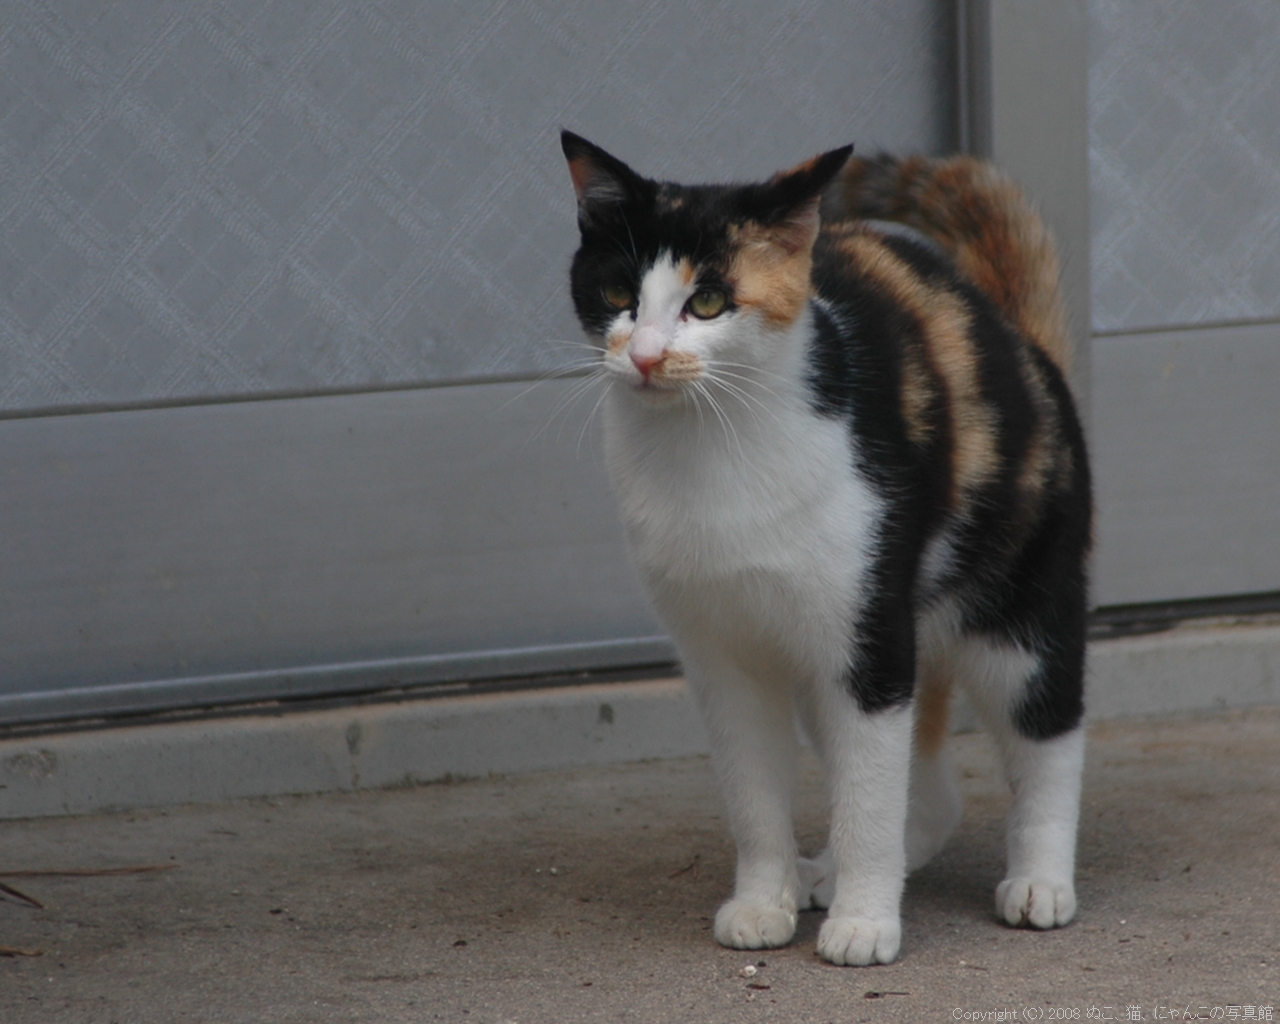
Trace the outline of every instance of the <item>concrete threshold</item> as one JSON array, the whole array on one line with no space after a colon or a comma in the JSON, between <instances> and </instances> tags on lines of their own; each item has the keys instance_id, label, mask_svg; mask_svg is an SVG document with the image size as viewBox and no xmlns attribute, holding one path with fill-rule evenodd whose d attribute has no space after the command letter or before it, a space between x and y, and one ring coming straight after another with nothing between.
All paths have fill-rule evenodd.
<instances>
[{"instance_id":1,"label":"concrete threshold","mask_svg":"<svg viewBox=\"0 0 1280 1024\"><path fill-rule=\"evenodd\" d=\"M0 741L0 818L41 817L253 797L384 788L450 779L512 774L702 754L708 747L697 713L681 679L667 679L364 705L107 728ZM1089 652L1089 717L1094 720L1280 705L1280 623L1207 619L1151 635L1094 641ZM957 729L972 728L972 714L957 708Z\"/></svg>"}]
</instances>

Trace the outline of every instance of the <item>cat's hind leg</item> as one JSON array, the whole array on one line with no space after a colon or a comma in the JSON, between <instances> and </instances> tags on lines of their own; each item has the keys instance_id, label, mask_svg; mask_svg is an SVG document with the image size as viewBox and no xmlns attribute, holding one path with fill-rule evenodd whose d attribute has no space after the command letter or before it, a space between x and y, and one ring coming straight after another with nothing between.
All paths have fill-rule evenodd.
<instances>
[{"instance_id":1,"label":"cat's hind leg","mask_svg":"<svg viewBox=\"0 0 1280 1024\"><path fill-rule=\"evenodd\" d=\"M799 904L801 908L828 909L834 899L835 881L834 856L829 845L813 858L800 857L797 861L797 867L801 888Z\"/></svg>"},{"instance_id":2,"label":"cat's hind leg","mask_svg":"<svg viewBox=\"0 0 1280 1024\"><path fill-rule=\"evenodd\" d=\"M721 945L741 949L774 948L788 944L794 935L801 892L792 819L792 802L798 746L788 685L746 674L708 645L694 651L686 644L683 650L686 676L699 703L711 742L713 759L738 853L734 896L717 910L713 934Z\"/></svg>"},{"instance_id":3,"label":"cat's hind leg","mask_svg":"<svg viewBox=\"0 0 1280 1024\"><path fill-rule=\"evenodd\" d=\"M942 849L961 820L963 807L953 759L948 743L950 692L950 677L943 662L921 657L921 669L916 690L913 758L910 773L908 811L905 835L907 870L912 872L926 864Z\"/></svg>"},{"instance_id":4,"label":"cat's hind leg","mask_svg":"<svg viewBox=\"0 0 1280 1024\"><path fill-rule=\"evenodd\" d=\"M1008 736L1002 743L1006 774L1015 796L1007 821L1007 876L996 889L996 912L1007 924L1044 929L1068 924L1075 915L1074 865L1081 778L1084 756L1084 729L1080 726L1068 733L1048 740L1029 740L1019 736Z\"/></svg>"},{"instance_id":5,"label":"cat's hind leg","mask_svg":"<svg viewBox=\"0 0 1280 1024\"><path fill-rule=\"evenodd\" d=\"M1085 740L1080 717L1079 680L1045 654L1029 652L1016 645L973 639L968 643L972 664L968 679L972 700L994 737L1013 798L1006 822L1007 874L996 890L996 912L1008 925L1044 929L1066 925L1075 915L1074 866Z\"/></svg>"}]
</instances>

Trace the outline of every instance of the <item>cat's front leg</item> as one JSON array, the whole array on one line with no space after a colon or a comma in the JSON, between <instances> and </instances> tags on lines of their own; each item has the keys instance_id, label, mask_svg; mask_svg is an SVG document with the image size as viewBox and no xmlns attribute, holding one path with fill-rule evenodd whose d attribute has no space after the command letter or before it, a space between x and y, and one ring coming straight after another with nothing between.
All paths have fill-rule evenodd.
<instances>
[{"instance_id":1,"label":"cat's front leg","mask_svg":"<svg viewBox=\"0 0 1280 1024\"><path fill-rule=\"evenodd\" d=\"M721 787L737 849L736 883L733 897L719 908L715 920L715 938L724 946L742 949L774 948L788 944L795 933L800 886L792 821L792 804L797 748L789 689L784 683L751 677L712 650L687 644L682 646L686 676L699 703L711 742L713 761Z\"/></svg>"},{"instance_id":2,"label":"cat's front leg","mask_svg":"<svg viewBox=\"0 0 1280 1024\"><path fill-rule=\"evenodd\" d=\"M842 692L831 703L845 706L831 711L822 745L829 775L832 803L830 849L836 876L834 896L818 938L818 954L833 964L860 966L896 960L901 942L900 904L906 871L905 835L913 715L909 705L868 712L861 711L851 695Z\"/></svg>"}]
</instances>

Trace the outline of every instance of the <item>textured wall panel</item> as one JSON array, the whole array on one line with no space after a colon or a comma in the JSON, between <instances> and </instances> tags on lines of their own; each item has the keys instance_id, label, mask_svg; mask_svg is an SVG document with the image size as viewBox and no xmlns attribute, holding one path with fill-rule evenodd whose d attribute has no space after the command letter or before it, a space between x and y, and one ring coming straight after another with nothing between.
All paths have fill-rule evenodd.
<instances>
[{"instance_id":1,"label":"textured wall panel","mask_svg":"<svg viewBox=\"0 0 1280 1024\"><path fill-rule=\"evenodd\" d=\"M1280 260L1276 260L1276 240L1280 235L1280 5L1271 0L1090 0L1089 88L1093 322L1096 330L1110 332L1174 325L1280 318Z\"/></svg>"},{"instance_id":2,"label":"textured wall panel","mask_svg":"<svg viewBox=\"0 0 1280 1024\"><path fill-rule=\"evenodd\" d=\"M1186 330L1096 339L1093 349L1094 470L1099 501L1094 598L1100 604L1120 604L1280 590L1280 531L1276 525L1280 500L1280 409L1276 401L1276 383L1280 378L1280 324Z\"/></svg>"},{"instance_id":3,"label":"textured wall panel","mask_svg":"<svg viewBox=\"0 0 1280 1024\"><path fill-rule=\"evenodd\" d=\"M595 398L581 395L581 380L509 383L0 421L0 580L0 718L264 697L339 689L356 690L442 677L432 659L451 659L445 679L469 674L458 657L531 648L633 641L660 633L626 561L620 529L587 422ZM578 656L571 650L528 670L563 668ZM502 658L490 674L513 670Z\"/></svg>"},{"instance_id":4,"label":"textured wall panel","mask_svg":"<svg viewBox=\"0 0 1280 1024\"><path fill-rule=\"evenodd\" d=\"M851 6L829 0L609 5L573 0L494 3L405 0L229 0L196 4L181 0L9 0L0 19L0 409L23 410L317 391L535 373L570 360L578 333L569 311L563 275L574 240L571 199L556 141L557 128L571 125L652 171L691 177L759 175L852 137L865 148L941 150L952 144L952 12L942 0L908 0Z\"/></svg>"}]
</instances>

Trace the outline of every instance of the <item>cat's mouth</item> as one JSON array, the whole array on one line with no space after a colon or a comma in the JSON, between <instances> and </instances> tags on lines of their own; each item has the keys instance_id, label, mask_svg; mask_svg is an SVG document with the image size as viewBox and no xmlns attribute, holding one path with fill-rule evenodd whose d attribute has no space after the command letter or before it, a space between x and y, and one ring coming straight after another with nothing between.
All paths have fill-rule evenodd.
<instances>
[{"instance_id":1,"label":"cat's mouth","mask_svg":"<svg viewBox=\"0 0 1280 1024\"><path fill-rule=\"evenodd\" d=\"M684 382L667 380L645 379L628 380L628 387L631 392L647 403L655 405L667 404L676 400L681 397L685 390Z\"/></svg>"},{"instance_id":2,"label":"cat's mouth","mask_svg":"<svg viewBox=\"0 0 1280 1024\"><path fill-rule=\"evenodd\" d=\"M642 360L632 356L630 361L634 372L628 374L632 386L638 391L646 393L678 393L687 385L703 375L704 367L701 359L690 353L674 349L664 351L657 359Z\"/></svg>"}]
</instances>

